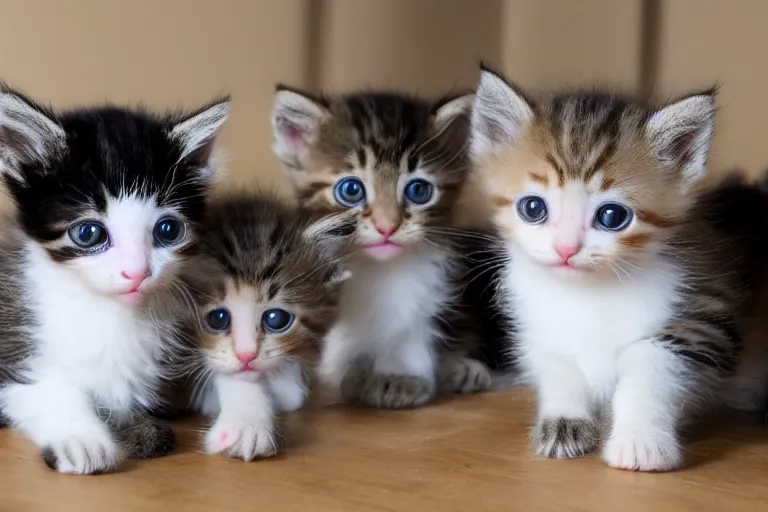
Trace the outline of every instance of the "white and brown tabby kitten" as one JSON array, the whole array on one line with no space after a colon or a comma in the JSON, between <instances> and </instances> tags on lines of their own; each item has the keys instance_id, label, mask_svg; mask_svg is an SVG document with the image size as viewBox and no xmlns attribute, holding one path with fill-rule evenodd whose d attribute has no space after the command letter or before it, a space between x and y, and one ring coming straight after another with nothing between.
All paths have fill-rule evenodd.
<instances>
[{"instance_id":1,"label":"white and brown tabby kitten","mask_svg":"<svg viewBox=\"0 0 768 512\"><path fill-rule=\"evenodd\" d=\"M579 456L602 446L603 461L616 468L649 471L673 470L683 464L683 453L679 439L680 427L694 409L716 405L741 375L746 307L751 300L745 283L743 246L704 214L711 205L697 201L713 132L715 105L713 91L695 93L657 109L603 92L572 91L533 101L493 71L483 70L473 109L471 150L474 161L496 207L495 221L503 233L509 258L501 292L517 323L519 339L515 347L521 367L539 393L538 418L531 440L537 454L560 459Z\"/></svg>"},{"instance_id":2,"label":"white and brown tabby kitten","mask_svg":"<svg viewBox=\"0 0 768 512\"><path fill-rule=\"evenodd\" d=\"M204 214L204 196L215 171L208 163L214 141L228 114L228 101L222 100L189 115L156 116L147 112L109 107L54 112L5 87L0 90L0 176L18 211L0 238L0 405L3 419L39 445L46 465L63 473L92 474L114 470L122 456L149 457L167 454L175 445L172 430L142 412L153 404L160 375L159 361L166 347L138 307L138 300L195 248L197 226Z\"/></svg>"},{"instance_id":3,"label":"white and brown tabby kitten","mask_svg":"<svg viewBox=\"0 0 768 512\"><path fill-rule=\"evenodd\" d=\"M449 340L443 321L458 311L463 259L454 247L458 231L454 229L455 208L468 174L467 139L472 95L432 103L401 94L364 93L318 98L280 85L276 94L272 120L275 138L274 151L284 164L302 206L318 213L350 210L357 219L356 238L357 248L349 266L353 277L344 285L340 320L328 336L319 372L332 396L354 404L385 408L400 408L424 405L438 392L478 392L490 385L490 370L478 360L467 357L471 352L464 334Z\"/></svg>"},{"instance_id":4,"label":"white and brown tabby kitten","mask_svg":"<svg viewBox=\"0 0 768 512\"><path fill-rule=\"evenodd\" d=\"M216 199L208 206L201 252L185 263L180 279L167 287L170 294L161 292L147 301L150 311L167 333L187 348L173 363L177 380L167 396L171 406L215 416L213 426L207 431L204 444L207 453L219 453L248 461L277 455L279 435L275 413L297 410L305 404L309 390L309 378L314 371L323 339L336 320L341 286L348 275L343 266L350 251L354 222L347 214L315 219L275 199L245 193Z\"/></svg>"}]
</instances>

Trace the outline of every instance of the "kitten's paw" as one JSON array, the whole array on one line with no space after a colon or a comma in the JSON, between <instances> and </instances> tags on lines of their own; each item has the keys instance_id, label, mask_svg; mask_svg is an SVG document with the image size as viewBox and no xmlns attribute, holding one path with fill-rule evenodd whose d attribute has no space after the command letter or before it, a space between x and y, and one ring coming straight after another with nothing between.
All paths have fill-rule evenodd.
<instances>
[{"instance_id":1,"label":"kitten's paw","mask_svg":"<svg viewBox=\"0 0 768 512\"><path fill-rule=\"evenodd\" d=\"M50 443L42 449L41 456L46 465L50 468L63 473L85 475L92 475L112 472L116 469L118 459L117 446L105 428L103 432L98 430L92 432L84 433L78 436L63 437Z\"/></svg>"},{"instance_id":2,"label":"kitten's paw","mask_svg":"<svg viewBox=\"0 0 768 512\"><path fill-rule=\"evenodd\" d=\"M262 419L233 416L225 418L219 417L205 438L206 452L210 454L223 454L233 458L238 458L247 462L252 460L272 457L278 454L279 448L274 423Z\"/></svg>"},{"instance_id":3,"label":"kitten's paw","mask_svg":"<svg viewBox=\"0 0 768 512\"><path fill-rule=\"evenodd\" d=\"M531 433L531 442L534 452L540 456L561 459L578 457L593 451L598 447L600 440L600 430L599 423L593 419L551 418L541 420Z\"/></svg>"},{"instance_id":4,"label":"kitten's paw","mask_svg":"<svg viewBox=\"0 0 768 512\"><path fill-rule=\"evenodd\" d=\"M478 360L462 357L456 357L442 361L438 370L439 388L442 393L458 393L463 394L476 393L488 390L491 385L491 373L487 366Z\"/></svg>"},{"instance_id":5,"label":"kitten's paw","mask_svg":"<svg viewBox=\"0 0 768 512\"><path fill-rule=\"evenodd\" d=\"M130 456L141 459L162 457L171 453L176 448L176 437L170 425L147 417L146 419L132 428L124 443L126 444L125 450Z\"/></svg>"},{"instance_id":6,"label":"kitten's paw","mask_svg":"<svg viewBox=\"0 0 768 512\"><path fill-rule=\"evenodd\" d=\"M351 402L360 405L385 409L398 409L418 407L423 405L432 400L435 394L435 385L432 381L419 377L409 375L387 374L371 374Z\"/></svg>"},{"instance_id":7,"label":"kitten's paw","mask_svg":"<svg viewBox=\"0 0 768 512\"><path fill-rule=\"evenodd\" d=\"M684 458L681 446L674 434L662 431L650 432L641 432L636 431L624 433L613 432L603 448L602 458L609 466L619 469L638 471L659 472L674 470L682 467Z\"/></svg>"}]
</instances>

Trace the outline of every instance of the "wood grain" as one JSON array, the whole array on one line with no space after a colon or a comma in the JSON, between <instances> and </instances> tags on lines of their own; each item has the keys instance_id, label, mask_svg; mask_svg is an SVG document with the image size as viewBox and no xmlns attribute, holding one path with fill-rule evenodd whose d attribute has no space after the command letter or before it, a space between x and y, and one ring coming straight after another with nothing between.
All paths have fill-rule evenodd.
<instances>
[{"instance_id":1,"label":"wood grain","mask_svg":"<svg viewBox=\"0 0 768 512\"><path fill-rule=\"evenodd\" d=\"M221 510L229 512L277 510L306 512L341 511L495 511L506 510L544 511L643 511L768 510L768 430L761 426L712 426L697 435L687 446L688 468L671 474L640 474L609 469L597 457L566 461L535 459L527 447L527 430L532 411L530 397L525 390L456 398L421 410L397 412L356 410L341 408L301 412L288 417L290 451L284 457L249 464L196 452L197 422L177 424L183 446L176 453L164 459L129 463L119 474L89 477L59 475L47 469L37 457L37 450L26 440L9 431L0 432L0 512L54 511L73 512L139 510L147 512L179 510L186 512Z\"/></svg>"}]
</instances>

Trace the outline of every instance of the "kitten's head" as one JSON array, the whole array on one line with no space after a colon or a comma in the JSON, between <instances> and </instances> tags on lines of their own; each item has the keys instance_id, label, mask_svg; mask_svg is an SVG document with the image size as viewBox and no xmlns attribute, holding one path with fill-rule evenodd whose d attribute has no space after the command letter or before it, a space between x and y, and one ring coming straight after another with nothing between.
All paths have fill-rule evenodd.
<instances>
[{"instance_id":1,"label":"kitten's head","mask_svg":"<svg viewBox=\"0 0 768 512\"><path fill-rule=\"evenodd\" d=\"M201 327L202 347L207 367L217 372L237 375L242 378L252 380L290 360L315 357L326 334L335 321L341 285L348 275L344 268L345 259L351 248L354 219L344 213L316 220L300 213L278 201L250 196L232 196L211 204L206 220L204 251L191 265L202 265L208 269L203 288L209 291L198 296L198 321ZM199 275L201 266L191 269Z\"/></svg>"},{"instance_id":2,"label":"kitten's head","mask_svg":"<svg viewBox=\"0 0 768 512\"><path fill-rule=\"evenodd\" d=\"M510 244L535 261L556 271L575 276L599 276L606 272L618 275L652 264L656 255L663 251L695 200L694 190L704 175L713 128L715 106L713 90L692 94L656 110L611 94L596 92L575 92L557 95L533 104L519 89L491 71L483 70L473 110L471 151L473 160L494 204L495 220Z\"/></svg>"},{"instance_id":3,"label":"kitten's head","mask_svg":"<svg viewBox=\"0 0 768 512\"><path fill-rule=\"evenodd\" d=\"M386 259L396 255L406 246L440 239L452 222L453 207L466 178L468 162L466 148L470 116L471 96L467 95L448 100L431 103L403 95L382 93L359 93L327 98L314 98L306 94L279 87L275 100L272 120L275 139L274 151L283 162L302 205L316 211L352 210L358 219L356 238L361 251L376 259Z\"/></svg>"},{"instance_id":4,"label":"kitten's head","mask_svg":"<svg viewBox=\"0 0 768 512\"><path fill-rule=\"evenodd\" d=\"M56 264L74 273L93 291L130 303L136 302L141 294L163 271L167 264L190 250L197 224L202 220L205 192L215 172L209 162L214 141L228 114L229 100L221 99L192 114L157 116L142 111L108 107L55 113L4 86L0 91L0 175L17 208L19 223L26 234Z\"/></svg>"}]
</instances>

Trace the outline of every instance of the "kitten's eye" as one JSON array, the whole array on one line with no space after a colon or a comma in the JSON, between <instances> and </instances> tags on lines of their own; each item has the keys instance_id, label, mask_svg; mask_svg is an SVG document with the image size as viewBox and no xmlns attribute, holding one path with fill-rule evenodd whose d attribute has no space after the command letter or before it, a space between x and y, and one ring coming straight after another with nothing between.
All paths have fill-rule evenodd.
<instances>
[{"instance_id":1,"label":"kitten's eye","mask_svg":"<svg viewBox=\"0 0 768 512\"><path fill-rule=\"evenodd\" d=\"M174 217L164 217L157 222L153 231L153 235L157 245L167 247L175 245L181 242L184 238L186 230L185 225L182 221Z\"/></svg>"},{"instance_id":2,"label":"kitten's eye","mask_svg":"<svg viewBox=\"0 0 768 512\"><path fill-rule=\"evenodd\" d=\"M434 193L434 186L426 180L420 179L414 179L407 184L405 190L405 195L408 200L413 203L419 205L427 203L432 197Z\"/></svg>"},{"instance_id":3,"label":"kitten's eye","mask_svg":"<svg viewBox=\"0 0 768 512\"><path fill-rule=\"evenodd\" d=\"M627 228L632 220L633 214L629 208L623 205L616 203L605 203L597 209L594 222L597 227L611 231L621 231Z\"/></svg>"},{"instance_id":4,"label":"kitten's eye","mask_svg":"<svg viewBox=\"0 0 768 512\"><path fill-rule=\"evenodd\" d=\"M265 331L272 333L280 333L284 332L290 328L294 320L294 316L285 310L279 309L271 309L264 312L262 316L262 326Z\"/></svg>"},{"instance_id":5,"label":"kitten's eye","mask_svg":"<svg viewBox=\"0 0 768 512\"><path fill-rule=\"evenodd\" d=\"M231 317L229 311L225 308L218 308L209 312L206 318L206 322L208 327L212 332L219 333L228 331L231 323Z\"/></svg>"},{"instance_id":6,"label":"kitten's eye","mask_svg":"<svg viewBox=\"0 0 768 512\"><path fill-rule=\"evenodd\" d=\"M103 245L108 241L107 230L102 224L92 221L86 221L74 225L68 229L68 233L73 242L81 248L93 248Z\"/></svg>"},{"instance_id":7,"label":"kitten's eye","mask_svg":"<svg viewBox=\"0 0 768 512\"><path fill-rule=\"evenodd\" d=\"M361 204L365 199L365 189L364 185L360 179L351 177L347 177L338 181L334 188L334 195L337 202L343 206L352 207Z\"/></svg>"},{"instance_id":8,"label":"kitten's eye","mask_svg":"<svg viewBox=\"0 0 768 512\"><path fill-rule=\"evenodd\" d=\"M548 213L546 203L543 198L536 196L526 196L518 200L517 205L517 211L520 217L525 221L532 224L536 224L544 222L546 220Z\"/></svg>"}]
</instances>

